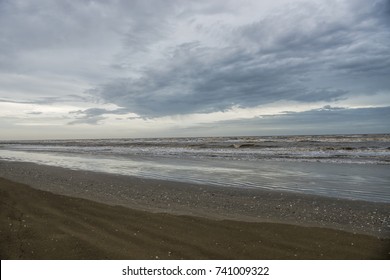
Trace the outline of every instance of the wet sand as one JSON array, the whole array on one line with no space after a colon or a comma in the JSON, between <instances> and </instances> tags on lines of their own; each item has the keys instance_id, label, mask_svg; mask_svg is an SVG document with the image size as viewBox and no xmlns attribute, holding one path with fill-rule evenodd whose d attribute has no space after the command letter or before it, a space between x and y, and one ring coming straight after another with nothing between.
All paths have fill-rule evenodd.
<instances>
[{"instance_id":1,"label":"wet sand","mask_svg":"<svg viewBox=\"0 0 390 280\"><path fill-rule=\"evenodd\" d=\"M24 163L0 162L0 176L8 179L0 179L1 220L0 255L2 259L235 259L386 259L390 257L389 223L390 208L389 204L334 199L293 193L283 193L252 189L245 190L143 179L116 175L81 171Z\"/></svg>"}]
</instances>

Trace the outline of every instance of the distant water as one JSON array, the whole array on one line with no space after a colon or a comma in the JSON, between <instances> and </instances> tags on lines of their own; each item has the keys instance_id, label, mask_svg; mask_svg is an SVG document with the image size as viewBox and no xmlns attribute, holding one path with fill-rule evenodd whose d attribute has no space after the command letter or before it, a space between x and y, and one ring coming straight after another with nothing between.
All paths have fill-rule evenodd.
<instances>
[{"instance_id":1,"label":"distant water","mask_svg":"<svg viewBox=\"0 0 390 280\"><path fill-rule=\"evenodd\" d=\"M327 196L374 201L390 202L390 134L374 135L289 136L259 137L230 137L126 139L74 140L16 141L0 141L0 160L23 161L69 168L161 179L236 187L260 188L317 194Z\"/></svg>"}]
</instances>

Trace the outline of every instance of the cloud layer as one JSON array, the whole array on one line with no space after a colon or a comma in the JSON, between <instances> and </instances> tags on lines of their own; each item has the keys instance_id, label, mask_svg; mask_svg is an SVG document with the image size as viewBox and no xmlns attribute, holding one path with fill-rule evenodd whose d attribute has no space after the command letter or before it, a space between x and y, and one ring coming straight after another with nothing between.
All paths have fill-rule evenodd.
<instances>
[{"instance_id":1,"label":"cloud layer","mask_svg":"<svg viewBox=\"0 0 390 280\"><path fill-rule=\"evenodd\" d=\"M350 1L312 1L288 4L259 17L254 16L249 22L235 23L246 14L234 14L233 10L217 9L211 14L190 14L184 20L181 12L169 11L173 14L167 18L159 31L158 41L148 40L138 52L129 47L134 56L138 55L155 58L144 61L138 64L132 76L115 79L96 88L95 93L103 99L145 116L159 116L200 112L206 113L216 111L225 110L233 106L250 107L282 100L306 102L330 102L346 98L351 95L374 94L381 90L388 90L390 86L388 76L390 72L389 43L390 34L384 2ZM187 30L193 36L180 36L179 28ZM135 66L131 64L122 63L122 67L131 71Z\"/></svg>"},{"instance_id":2,"label":"cloud layer","mask_svg":"<svg viewBox=\"0 0 390 280\"><path fill-rule=\"evenodd\" d=\"M104 126L121 124L123 128L132 127L137 131L153 122L170 123L172 128L182 129L180 120L191 120L188 128L201 127L206 123L241 122L267 115L284 116L286 110L300 114L303 119L292 118L299 123L323 117L323 111L312 111L328 104L350 110L369 107L372 113L379 107L390 106L390 0L338 0L322 1L318 0L230 1L189 1L169 0L128 1L122 0L102 1L5 0L0 2L0 105L2 109L0 127L21 127L28 122L69 125L69 133L84 124L93 125L97 133L105 131ZM389 128L378 119L381 129L389 133ZM328 111L330 115L346 118L347 114L340 115L334 111ZM384 113L380 107L376 113ZM279 121L274 124L285 127ZM225 133L235 134L233 130Z\"/></svg>"}]
</instances>

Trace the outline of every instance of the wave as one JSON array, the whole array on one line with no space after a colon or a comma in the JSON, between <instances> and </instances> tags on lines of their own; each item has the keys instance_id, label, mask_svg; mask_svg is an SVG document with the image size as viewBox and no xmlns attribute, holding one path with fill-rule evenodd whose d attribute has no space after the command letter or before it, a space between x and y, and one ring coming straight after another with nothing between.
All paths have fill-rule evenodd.
<instances>
[{"instance_id":1,"label":"wave","mask_svg":"<svg viewBox=\"0 0 390 280\"><path fill-rule=\"evenodd\" d=\"M65 153L108 155L130 158L134 156L179 158L190 158L235 160L258 161L270 160L285 161L310 161L344 163L377 164L390 164L390 135L386 134L376 135L343 135L309 136L280 136L258 137L206 137L184 138L159 138L137 139L105 139L83 140L55 140L33 141L6 141L0 142L0 149L39 152Z\"/></svg>"}]
</instances>

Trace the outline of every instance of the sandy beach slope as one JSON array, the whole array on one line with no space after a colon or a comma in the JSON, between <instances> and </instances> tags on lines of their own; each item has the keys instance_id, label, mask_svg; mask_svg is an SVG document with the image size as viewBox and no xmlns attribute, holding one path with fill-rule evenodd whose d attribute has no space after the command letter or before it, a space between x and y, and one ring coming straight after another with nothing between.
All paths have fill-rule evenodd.
<instances>
[{"instance_id":1,"label":"sandy beach slope","mask_svg":"<svg viewBox=\"0 0 390 280\"><path fill-rule=\"evenodd\" d=\"M39 190L1 178L0 183L0 255L1 259L384 259L389 258L390 240L362 234L355 234L338 230L273 223L263 223L216 220L198 217L149 212L130 209L125 207L107 205L84 199L54 194L50 192Z\"/></svg>"},{"instance_id":2,"label":"sandy beach slope","mask_svg":"<svg viewBox=\"0 0 390 280\"><path fill-rule=\"evenodd\" d=\"M266 222L329 228L351 232L371 235L383 238L390 238L390 203L377 203L364 201L340 199L289 192L256 188L245 188L205 185L159 180L147 179L113 174L74 170L51 166L38 165L32 163L0 161L0 177L16 182L26 184L36 189L47 191L57 194L82 198L110 205L123 206L127 208L157 213L202 217L214 220L231 220L251 222Z\"/></svg>"}]
</instances>

